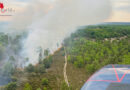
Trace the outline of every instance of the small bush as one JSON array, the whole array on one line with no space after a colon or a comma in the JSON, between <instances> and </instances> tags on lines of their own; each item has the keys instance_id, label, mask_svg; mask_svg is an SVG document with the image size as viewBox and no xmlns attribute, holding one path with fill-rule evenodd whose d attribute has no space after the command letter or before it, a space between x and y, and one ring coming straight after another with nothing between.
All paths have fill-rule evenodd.
<instances>
[{"instance_id":1,"label":"small bush","mask_svg":"<svg viewBox=\"0 0 130 90\"><path fill-rule=\"evenodd\" d=\"M52 62L52 56L47 56L49 57L43 60L43 64L45 65L45 68L49 68Z\"/></svg>"},{"instance_id":2,"label":"small bush","mask_svg":"<svg viewBox=\"0 0 130 90\"><path fill-rule=\"evenodd\" d=\"M42 81L42 85L48 85L48 79L47 78L43 78Z\"/></svg>"},{"instance_id":3,"label":"small bush","mask_svg":"<svg viewBox=\"0 0 130 90\"><path fill-rule=\"evenodd\" d=\"M24 87L24 90L32 90L32 86L28 83L26 83Z\"/></svg>"},{"instance_id":4,"label":"small bush","mask_svg":"<svg viewBox=\"0 0 130 90\"><path fill-rule=\"evenodd\" d=\"M95 69L95 66L92 64L87 64L86 67L86 71L91 74L94 73Z\"/></svg>"},{"instance_id":5,"label":"small bush","mask_svg":"<svg viewBox=\"0 0 130 90\"><path fill-rule=\"evenodd\" d=\"M34 72L34 66L31 64L29 64L29 66L25 68L25 71L30 72Z\"/></svg>"},{"instance_id":6,"label":"small bush","mask_svg":"<svg viewBox=\"0 0 130 90\"><path fill-rule=\"evenodd\" d=\"M36 90L43 90L41 88L37 88Z\"/></svg>"},{"instance_id":7,"label":"small bush","mask_svg":"<svg viewBox=\"0 0 130 90\"><path fill-rule=\"evenodd\" d=\"M47 90L46 86L45 88L44 86L43 90Z\"/></svg>"},{"instance_id":8,"label":"small bush","mask_svg":"<svg viewBox=\"0 0 130 90\"><path fill-rule=\"evenodd\" d=\"M9 83L6 87L5 86L6 90L16 90L17 84L16 86L16 82L13 82Z\"/></svg>"}]
</instances>

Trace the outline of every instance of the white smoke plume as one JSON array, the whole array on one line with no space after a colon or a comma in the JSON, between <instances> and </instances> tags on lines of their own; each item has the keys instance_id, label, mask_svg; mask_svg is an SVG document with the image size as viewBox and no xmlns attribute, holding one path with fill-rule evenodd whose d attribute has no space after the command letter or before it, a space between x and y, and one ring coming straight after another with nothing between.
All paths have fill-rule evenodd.
<instances>
[{"instance_id":1,"label":"white smoke plume","mask_svg":"<svg viewBox=\"0 0 130 90\"><path fill-rule=\"evenodd\" d=\"M22 15L21 14L16 18L14 18L14 26L12 23L13 28L19 29L20 28L24 29L29 30L29 33L27 37L23 41L23 48L22 55L29 58L29 62L33 64L37 63L38 61L38 56L37 49L38 47L42 47L43 50L48 48L52 51L51 52L55 51L58 47L57 48L57 43L61 44L64 38L68 36L79 26L99 23L103 21L109 17L111 13L111 4L109 0L49 0L51 1L45 0L36 0L38 1L33 1L33 3L26 8L27 9L23 12L27 12Z\"/></svg>"}]
</instances>

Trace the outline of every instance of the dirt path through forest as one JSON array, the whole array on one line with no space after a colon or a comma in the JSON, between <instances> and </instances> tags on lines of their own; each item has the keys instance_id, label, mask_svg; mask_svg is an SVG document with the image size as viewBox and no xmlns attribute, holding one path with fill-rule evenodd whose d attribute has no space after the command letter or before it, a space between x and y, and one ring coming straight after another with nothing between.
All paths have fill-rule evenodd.
<instances>
[{"instance_id":1,"label":"dirt path through forest","mask_svg":"<svg viewBox=\"0 0 130 90\"><path fill-rule=\"evenodd\" d=\"M64 79L68 86L69 88L69 82L68 81L66 69L67 67L67 54L64 46L65 57L65 61L63 73L64 73Z\"/></svg>"}]
</instances>

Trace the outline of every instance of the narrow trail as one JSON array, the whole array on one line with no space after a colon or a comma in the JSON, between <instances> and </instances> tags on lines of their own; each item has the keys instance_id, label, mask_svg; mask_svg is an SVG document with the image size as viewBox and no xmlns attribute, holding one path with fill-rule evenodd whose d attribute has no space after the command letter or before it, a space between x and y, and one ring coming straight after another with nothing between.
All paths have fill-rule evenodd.
<instances>
[{"instance_id":1,"label":"narrow trail","mask_svg":"<svg viewBox=\"0 0 130 90\"><path fill-rule=\"evenodd\" d=\"M66 71L67 65L67 54L64 46L65 57L65 61L63 73L64 73L64 79L68 86L69 88L69 84Z\"/></svg>"}]
</instances>

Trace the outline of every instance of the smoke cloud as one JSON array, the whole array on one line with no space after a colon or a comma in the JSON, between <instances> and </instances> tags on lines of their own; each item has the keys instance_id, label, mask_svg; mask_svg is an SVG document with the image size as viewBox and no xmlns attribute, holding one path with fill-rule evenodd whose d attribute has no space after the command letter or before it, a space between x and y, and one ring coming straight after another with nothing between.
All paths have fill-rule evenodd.
<instances>
[{"instance_id":1,"label":"smoke cloud","mask_svg":"<svg viewBox=\"0 0 130 90\"><path fill-rule=\"evenodd\" d=\"M56 44L62 45L61 44L64 38L68 36L73 32L75 31L78 26L80 26L94 24L100 23L109 17L111 13L111 4L109 0L49 0L51 1L45 0L38 0L32 2L31 5L27 6L24 11L23 9L24 14L19 14L16 18L15 16L14 20L11 25L11 28L15 28L17 30L28 30L28 36L23 41L23 49L21 53L24 57L28 57L30 63L34 64L38 62L38 58L39 54L37 51L38 46L39 47L42 47L43 50L49 48L51 51L52 52L56 50L56 49L60 47Z\"/></svg>"}]
</instances>

